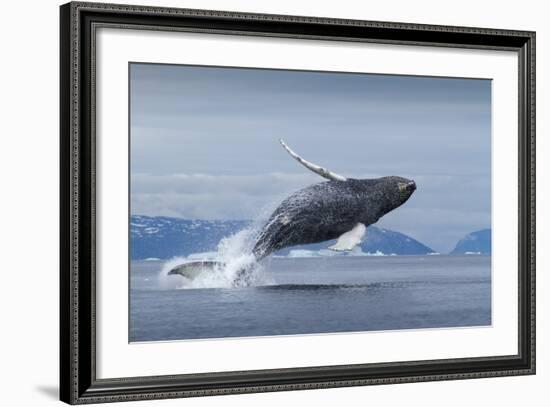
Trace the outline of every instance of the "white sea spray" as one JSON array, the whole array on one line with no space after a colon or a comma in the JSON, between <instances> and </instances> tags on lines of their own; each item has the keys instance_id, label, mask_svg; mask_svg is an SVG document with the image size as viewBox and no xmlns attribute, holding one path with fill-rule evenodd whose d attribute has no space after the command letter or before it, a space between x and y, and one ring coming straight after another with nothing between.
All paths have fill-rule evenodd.
<instances>
[{"instance_id":1,"label":"white sea spray","mask_svg":"<svg viewBox=\"0 0 550 407\"><path fill-rule=\"evenodd\" d=\"M158 275L159 281L159 286L163 289L215 288L229 288L237 286L253 286L270 284L272 280L265 272L263 265L257 262L252 250L256 241L259 232L265 221L265 214L271 212L271 206L261 209L256 221L244 229L221 239L215 252L194 253L187 256L179 256L170 259L163 264ZM189 279L179 274L169 275L169 271L180 265L199 261L213 261L217 263L214 267L206 269L193 279Z\"/></svg>"}]
</instances>

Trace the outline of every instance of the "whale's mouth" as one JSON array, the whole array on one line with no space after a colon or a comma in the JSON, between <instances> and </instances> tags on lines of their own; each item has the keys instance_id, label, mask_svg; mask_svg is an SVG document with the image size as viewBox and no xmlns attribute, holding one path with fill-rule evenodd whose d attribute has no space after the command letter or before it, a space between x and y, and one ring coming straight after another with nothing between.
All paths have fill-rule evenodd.
<instances>
[{"instance_id":1,"label":"whale's mouth","mask_svg":"<svg viewBox=\"0 0 550 407\"><path fill-rule=\"evenodd\" d=\"M398 182L397 186L399 191L398 206L399 206L407 202L417 188L416 184L414 180L406 180L405 178L404 182Z\"/></svg>"},{"instance_id":2,"label":"whale's mouth","mask_svg":"<svg viewBox=\"0 0 550 407\"><path fill-rule=\"evenodd\" d=\"M399 191L403 193L403 192L407 192L411 193L415 191L417 187L415 181L412 180L408 182L399 182L398 185Z\"/></svg>"}]
</instances>

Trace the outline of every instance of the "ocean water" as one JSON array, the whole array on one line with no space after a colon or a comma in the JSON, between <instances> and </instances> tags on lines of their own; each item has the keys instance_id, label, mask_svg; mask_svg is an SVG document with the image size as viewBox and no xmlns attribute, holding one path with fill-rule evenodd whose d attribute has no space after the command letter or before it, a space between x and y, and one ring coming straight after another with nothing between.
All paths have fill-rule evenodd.
<instances>
[{"instance_id":1,"label":"ocean water","mask_svg":"<svg viewBox=\"0 0 550 407\"><path fill-rule=\"evenodd\" d=\"M354 257L344 256L313 258L270 258L263 265L254 286L239 288L218 287L212 288L194 288L185 285L181 276L166 276L164 261L131 261L130 288L129 342L191 339L369 331L453 327L487 326L491 324L491 256L370 256Z\"/></svg>"}]
</instances>

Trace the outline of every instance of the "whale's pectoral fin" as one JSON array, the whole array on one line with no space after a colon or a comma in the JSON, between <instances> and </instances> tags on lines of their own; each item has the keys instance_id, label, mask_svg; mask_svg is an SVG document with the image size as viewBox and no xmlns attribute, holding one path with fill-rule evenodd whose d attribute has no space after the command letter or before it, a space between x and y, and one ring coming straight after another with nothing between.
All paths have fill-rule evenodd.
<instances>
[{"instance_id":1,"label":"whale's pectoral fin","mask_svg":"<svg viewBox=\"0 0 550 407\"><path fill-rule=\"evenodd\" d=\"M344 233L338 238L336 243L328 248L331 250L338 251L349 251L362 242L362 240L366 232L366 227L363 223L359 223L349 231Z\"/></svg>"},{"instance_id":2,"label":"whale's pectoral fin","mask_svg":"<svg viewBox=\"0 0 550 407\"><path fill-rule=\"evenodd\" d=\"M304 159L287 146L285 142L280 138L280 143L287 152L300 163L310 170L319 175L327 179L335 181L346 181L346 178L331 171L325 168L310 162Z\"/></svg>"}]
</instances>

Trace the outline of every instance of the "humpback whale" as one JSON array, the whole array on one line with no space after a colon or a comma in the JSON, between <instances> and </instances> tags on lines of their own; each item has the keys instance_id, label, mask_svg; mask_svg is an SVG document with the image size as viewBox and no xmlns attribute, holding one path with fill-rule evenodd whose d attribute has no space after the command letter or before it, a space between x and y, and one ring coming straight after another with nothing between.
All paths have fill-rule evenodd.
<instances>
[{"instance_id":1,"label":"humpback whale","mask_svg":"<svg viewBox=\"0 0 550 407\"><path fill-rule=\"evenodd\" d=\"M306 160L292 150L284 141L279 141L287 153L308 169L329 180L311 185L293 193L281 202L271 215L257 236L252 250L255 260L259 261L275 251L288 247L337 239L329 249L337 251L349 251L362 242L368 226L375 223L384 215L404 204L416 189L415 181L397 176L389 176L372 179L359 179L347 178ZM196 278L201 272L224 265L214 261L194 261L182 264L170 270L168 274L178 274L190 279ZM242 270L239 276L244 276L247 270Z\"/></svg>"}]
</instances>

